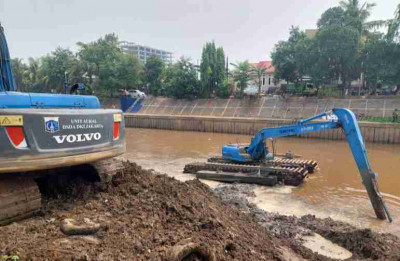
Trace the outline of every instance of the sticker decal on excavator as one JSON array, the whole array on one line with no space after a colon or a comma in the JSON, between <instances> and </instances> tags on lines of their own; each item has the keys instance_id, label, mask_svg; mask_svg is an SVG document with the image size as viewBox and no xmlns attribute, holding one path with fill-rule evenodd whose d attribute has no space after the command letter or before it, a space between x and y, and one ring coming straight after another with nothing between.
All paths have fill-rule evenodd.
<instances>
[{"instance_id":1,"label":"sticker decal on excavator","mask_svg":"<svg viewBox=\"0 0 400 261\"><path fill-rule=\"evenodd\" d=\"M30 127L36 134L38 145L41 149L59 149L76 148L92 146L106 146L107 142L113 139L114 122L113 121L113 114L107 115L107 118L103 115L78 115L76 113L69 115L42 115L39 121L33 121ZM43 123L45 123L45 131L43 131Z\"/></svg>"},{"instance_id":2,"label":"sticker decal on excavator","mask_svg":"<svg viewBox=\"0 0 400 261\"><path fill-rule=\"evenodd\" d=\"M65 141L69 143L82 142L94 140L96 140L96 141L101 139L101 133L97 132L98 133L92 133L78 134L74 134L57 136L53 136L53 138L58 142L56 143L61 144L65 142Z\"/></svg>"},{"instance_id":3,"label":"sticker decal on excavator","mask_svg":"<svg viewBox=\"0 0 400 261\"><path fill-rule=\"evenodd\" d=\"M44 117L45 127L45 131L47 132L54 133L59 131L59 117Z\"/></svg>"},{"instance_id":4,"label":"sticker decal on excavator","mask_svg":"<svg viewBox=\"0 0 400 261\"><path fill-rule=\"evenodd\" d=\"M9 115L5 116L0 116L0 126L23 126L23 117L19 115L18 116L12 115Z\"/></svg>"}]
</instances>

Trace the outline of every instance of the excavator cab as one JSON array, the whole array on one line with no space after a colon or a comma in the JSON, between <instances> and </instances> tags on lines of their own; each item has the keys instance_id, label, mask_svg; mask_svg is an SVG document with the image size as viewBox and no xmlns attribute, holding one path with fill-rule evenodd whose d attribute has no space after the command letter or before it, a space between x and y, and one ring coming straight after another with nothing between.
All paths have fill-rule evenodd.
<instances>
[{"instance_id":1,"label":"excavator cab","mask_svg":"<svg viewBox=\"0 0 400 261\"><path fill-rule=\"evenodd\" d=\"M265 158L266 161L273 161L275 156L276 151L275 148L275 140L272 138L268 138L266 144L266 153L267 151Z\"/></svg>"}]
</instances>

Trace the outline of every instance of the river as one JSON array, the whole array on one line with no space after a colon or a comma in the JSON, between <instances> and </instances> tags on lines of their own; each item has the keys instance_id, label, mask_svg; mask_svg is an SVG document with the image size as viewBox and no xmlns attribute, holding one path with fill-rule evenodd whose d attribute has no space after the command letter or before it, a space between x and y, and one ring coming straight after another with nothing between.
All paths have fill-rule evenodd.
<instances>
[{"instance_id":1,"label":"river","mask_svg":"<svg viewBox=\"0 0 400 261\"><path fill-rule=\"evenodd\" d=\"M278 186L274 188L257 186L255 190L257 196L251 200L259 207L272 212L277 212L281 214L301 216L307 214L312 214L323 218L328 217L350 223L358 227L370 228L380 232L389 232L400 236L400 145L366 144L371 165L374 171L379 174L379 185L394 220L392 224L387 221L381 221L376 219L349 148L347 142L296 138L279 138L277 142L277 151L281 153L289 150L306 158L316 160L320 169L310 176L307 181L301 187ZM249 143L251 136L243 135L212 133L187 132L147 129L140 129L126 128L126 135L127 150L125 154L126 158L143 166L174 177L182 181L193 179L193 175L183 174L182 171L185 164L196 161L205 161L208 157L220 154L221 146L228 143ZM219 182L203 181L211 187L219 186Z\"/></svg>"}]
</instances>

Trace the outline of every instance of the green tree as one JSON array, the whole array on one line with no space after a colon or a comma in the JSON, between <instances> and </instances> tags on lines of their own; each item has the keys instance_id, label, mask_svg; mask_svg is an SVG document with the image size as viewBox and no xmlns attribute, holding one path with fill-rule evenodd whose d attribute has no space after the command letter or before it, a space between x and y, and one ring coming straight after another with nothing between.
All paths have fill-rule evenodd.
<instances>
[{"instance_id":1,"label":"green tree","mask_svg":"<svg viewBox=\"0 0 400 261\"><path fill-rule=\"evenodd\" d=\"M272 50L271 56L275 69L275 75L274 75L276 79L283 79L289 82L298 82L304 76L299 73L299 69L295 59L295 52L296 44L300 41L306 37L305 33L300 31L298 27L292 27L290 30L290 35L288 41L281 41L276 44L273 51Z\"/></svg>"},{"instance_id":2,"label":"green tree","mask_svg":"<svg viewBox=\"0 0 400 261\"><path fill-rule=\"evenodd\" d=\"M357 79L360 75L360 60L358 56L359 36L358 31L350 27L334 26L330 26L320 30L319 30L316 36L317 48L319 48L320 56L320 66L327 70L326 78L333 80L341 80L342 84L342 93L344 94L351 80Z\"/></svg>"},{"instance_id":3,"label":"green tree","mask_svg":"<svg viewBox=\"0 0 400 261\"><path fill-rule=\"evenodd\" d=\"M140 61L136 55L129 54L119 53L116 60L115 67L115 73L116 81L114 91L116 91L119 89L128 89L135 88L137 89L141 87L143 82L142 77L144 69Z\"/></svg>"},{"instance_id":4,"label":"green tree","mask_svg":"<svg viewBox=\"0 0 400 261\"><path fill-rule=\"evenodd\" d=\"M121 58L123 53L118 44L118 37L114 34L107 34L96 41L88 43L79 42L77 44L80 48L78 55L82 63L89 86L92 85L92 81L97 78L98 80L97 84L93 82L93 89L99 89L99 91L111 94L115 89L118 80L115 75L115 68L117 65L117 61Z\"/></svg>"},{"instance_id":5,"label":"green tree","mask_svg":"<svg viewBox=\"0 0 400 261\"><path fill-rule=\"evenodd\" d=\"M222 98L229 98L232 93L232 87L233 83L231 78L230 80L227 76L224 81L221 85L217 86L217 88L216 93L217 97Z\"/></svg>"},{"instance_id":6,"label":"green tree","mask_svg":"<svg viewBox=\"0 0 400 261\"><path fill-rule=\"evenodd\" d=\"M201 95L206 98L210 97L211 94L215 92L222 94L226 93L224 82L226 77L225 72L225 56L224 51L222 47L216 48L215 43L211 42L212 43L206 43L204 47L203 46L202 57L200 67L200 77L202 90L201 91Z\"/></svg>"},{"instance_id":7,"label":"green tree","mask_svg":"<svg viewBox=\"0 0 400 261\"><path fill-rule=\"evenodd\" d=\"M349 23L345 14L345 11L340 7L334 7L326 10L321 16L317 23L318 28L321 29L327 26L345 26Z\"/></svg>"},{"instance_id":8,"label":"green tree","mask_svg":"<svg viewBox=\"0 0 400 261\"><path fill-rule=\"evenodd\" d=\"M377 86L386 85L392 86L395 85L400 87L400 59L399 61L400 53L400 46L396 43L385 40L387 39L381 34L374 34L367 39L363 52L364 70L367 84L370 89L370 93L375 94Z\"/></svg>"},{"instance_id":9,"label":"green tree","mask_svg":"<svg viewBox=\"0 0 400 261\"><path fill-rule=\"evenodd\" d=\"M182 57L174 64L167 66L165 78L166 92L168 96L173 97L180 99L194 99L199 97L200 93L200 83L197 78L197 70L195 66L191 63L189 59Z\"/></svg>"},{"instance_id":10,"label":"green tree","mask_svg":"<svg viewBox=\"0 0 400 261\"><path fill-rule=\"evenodd\" d=\"M50 92L51 90L56 91L62 91L63 87L63 83L65 82L65 73L69 74L69 65L72 61L76 59L73 53L70 50L59 47L50 54L45 56L41 58L41 70L44 75L48 76L49 81L48 89L43 89L40 91Z\"/></svg>"},{"instance_id":11,"label":"green tree","mask_svg":"<svg viewBox=\"0 0 400 261\"><path fill-rule=\"evenodd\" d=\"M90 69L93 69L90 67L94 66L94 71L95 75L99 76L100 68L101 64L108 60L108 61L116 59L117 55L122 52L118 45L118 37L114 34L106 34L105 36L100 38L96 41L85 44L86 43L79 42L76 44L80 47L80 51L78 53L79 57L85 62Z\"/></svg>"},{"instance_id":12,"label":"green tree","mask_svg":"<svg viewBox=\"0 0 400 261\"><path fill-rule=\"evenodd\" d=\"M235 66L234 67L233 74L233 78L236 83L239 90L239 98L243 97L243 93L245 89L248 85L250 78L250 63L246 60L247 61L237 63L237 64L232 63L231 65Z\"/></svg>"},{"instance_id":13,"label":"green tree","mask_svg":"<svg viewBox=\"0 0 400 261\"><path fill-rule=\"evenodd\" d=\"M216 93L217 97L222 98L227 98L230 94L230 86L227 80L226 70L225 63L225 55L224 51L222 47L218 47L217 50L217 57L216 62L217 60L216 71Z\"/></svg>"},{"instance_id":14,"label":"green tree","mask_svg":"<svg viewBox=\"0 0 400 261\"><path fill-rule=\"evenodd\" d=\"M145 80L148 90L147 88L148 93L149 93L155 96L163 94L162 93L162 80L164 69L165 66L163 61L158 57L154 55L154 56L149 57L146 61L144 73L145 73Z\"/></svg>"},{"instance_id":15,"label":"green tree","mask_svg":"<svg viewBox=\"0 0 400 261\"><path fill-rule=\"evenodd\" d=\"M211 90L210 92L211 87L209 86L211 77L212 77L212 71L210 57L210 48L208 43L205 44L207 45L203 47L201 62L200 67L200 71L201 91L201 96L206 98L210 97L210 96Z\"/></svg>"},{"instance_id":16,"label":"green tree","mask_svg":"<svg viewBox=\"0 0 400 261\"><path fill-rule=\"evenodd\" d=\"M46 77L42 75L40 59L35 59L31 57L28 59L28 63L25 80L28 81L25 83L27 90L32 91L39 91L43 88L44 89L46 89L48 82L42 79ZM46 80L49 78L47 76Z\"/></svg>"},{"instance_id":17,"label":"green tree","mask_svg":"<svg viewBox=\"0 0 400 261\"><path fill-rule=\"evenodd\" d=\"M26 90L30 92L48 92L51 88L49 87L50 81L49 75L45 74L42 69L41 58L37 59L33 58L29 58L28 61L27 70L25 78L24 77L25 82Z\"/></svg>"},{"instance_id":18,"label":"green tree","mask_svg":"<svg viewBox=\"0 0 400 261\"><path fill-rule=\"evenodd\" d=\"M365 2L361 5L359 0L346 0L340 2L340 6L343 8L345 16L347 21L346 26L350 26L357 29L360 35L367 35L370 33L369 30L383 26L386 24L386 21L381 20L371 21L367 22L367 20L370 16L372 8L377 5L374 3L369 3Z\"/></svg>"},{"instance_id":19,"label":"green tree","mask_svg":"<svg viewBox=\"0 0 400 261\"><path fill-rule=\"evenodd\" d=\"M309 76L311 79L311 83L313 83L317 89L317 95L321 86L326 80L327 76L329 73L327 64L324 64L324 60L317 42L317 38L305 38L298 42L296 46L295 55L296 64L298 65L300 74Z\"/></svg>"},{"instance_id":20,"label":"green tree","mask_svg":"<svg viewBox=\"0 0 400 261\"><path fill-rule=\"evenodd\" d=\"M399 36L400 22L400 4L399 4L396 9L395 13L393 14L395 15L394 18L388 21L388 29L386 37L388 41L392 41Z\"/></svg>"},{"instance_id":21,"label":"green tree","mask_svg":"<svg viewBox=\"0 0 400 261\"><path fill-rule=\"evenodd\" d=\"M28 89L25 83L26 83L26 78L28 70L28 66L24 63L22 59L18 58L13 58L11 64L12 62L12 67L14 78L15 76L17 86L19 91L23 92L28 91Z\"/></svg>"}]
</instances>

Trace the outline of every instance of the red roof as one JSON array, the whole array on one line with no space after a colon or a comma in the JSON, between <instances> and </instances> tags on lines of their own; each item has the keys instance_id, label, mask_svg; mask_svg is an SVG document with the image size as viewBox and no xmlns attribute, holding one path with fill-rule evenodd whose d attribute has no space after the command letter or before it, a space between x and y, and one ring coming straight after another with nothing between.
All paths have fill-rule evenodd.
<instances>
[{"instance_id":1,"label":"red roof","mask_svg":"<svg viewBox=\"0 0 400 261\"><path fill-rule=\"evenodd\" d=\"M252 65L257 66L259 68L266 68L266 74L270 74L274 73L274 68L272 64L272 61L261 61L257 63L253 63Z\"/></svg>"}]
</instances>

